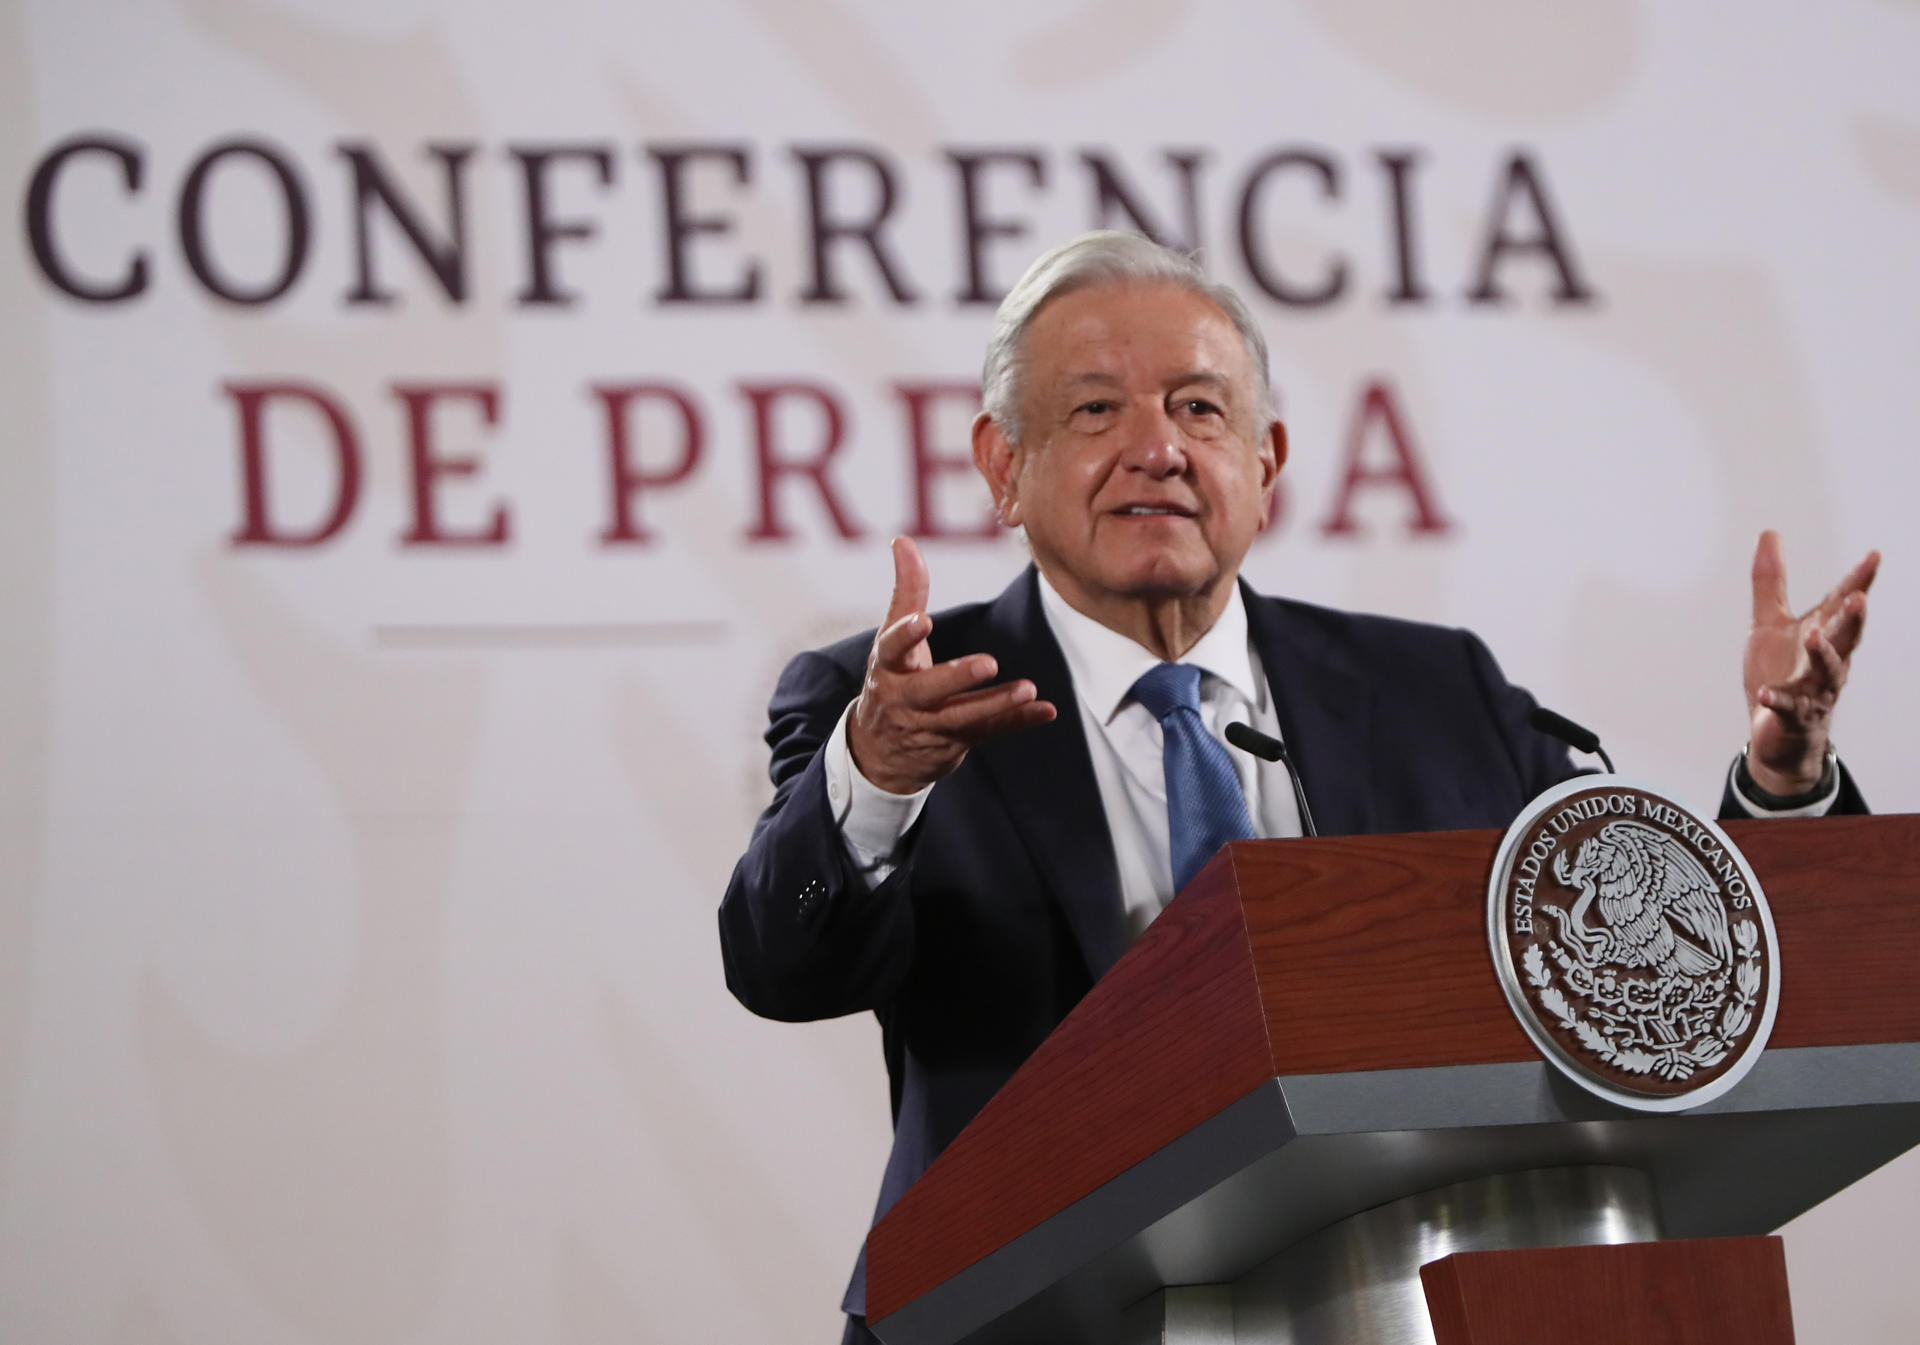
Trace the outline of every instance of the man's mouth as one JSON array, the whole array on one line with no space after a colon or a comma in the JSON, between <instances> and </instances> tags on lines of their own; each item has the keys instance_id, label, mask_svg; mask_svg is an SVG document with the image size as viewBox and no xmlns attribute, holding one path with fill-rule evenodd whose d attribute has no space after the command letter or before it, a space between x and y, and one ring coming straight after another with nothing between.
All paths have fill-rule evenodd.
<instances>
[{"instance_id":1,"label":"man's mouth","mask_svg":"<svg viewBox=\"0 0 1920 1345\"><path fill-rule=\"evenodd\" d=\"M1139 517L1158 516L1191 517L1194 511L1180 506L1169 504L1138 504L1126 506L1114 512L1121 516Z\"/></svg>"}]
</instances>

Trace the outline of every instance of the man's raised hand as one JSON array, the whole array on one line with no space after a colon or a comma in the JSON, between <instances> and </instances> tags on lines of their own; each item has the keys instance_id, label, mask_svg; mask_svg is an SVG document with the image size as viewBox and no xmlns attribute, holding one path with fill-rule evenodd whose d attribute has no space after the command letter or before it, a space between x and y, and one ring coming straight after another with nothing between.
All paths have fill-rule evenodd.
<instances>
[{"instance_id":1,"label":"man's raised hand","mask_svg":"<svg viewBox=\"0 0 1920 1345\"><path fill-rule=\"evenodd\" d=\"M1753 617L1743 659L1743 680L1750 719L1748 768L1758 786L1772 793L1791 796L1811 790L1823 773L1832 712L1848 674L1852 654L1862 635L1866 613L1866 594L1878 571L1879 552L1869 552L1818 605L1797 617L1789 606L1786 573L1779 535L1771 530L1761 533L1752 567Z\"/></svg>"},{"instance_id":2,"label":"man's raised hand","mask_svg":"<svg viewBox=\"0 0 1920 1345\"><path fill-rule=\"evenodd\" d=\"M855 766L870 783L893 794L910 795L954 771L972 746L1003 733L1049 722L1057 712L1051 703L1038 700L1035 685L1027 679L986 686L999 671L991 655L972 653L935 666L928 643L933 625L927 613L930 585L926 562L913 541L901 536L892 543L895 578L887 613L870 650L863 688L848 720L847 740Z\"/></svg>"}]
</instances>

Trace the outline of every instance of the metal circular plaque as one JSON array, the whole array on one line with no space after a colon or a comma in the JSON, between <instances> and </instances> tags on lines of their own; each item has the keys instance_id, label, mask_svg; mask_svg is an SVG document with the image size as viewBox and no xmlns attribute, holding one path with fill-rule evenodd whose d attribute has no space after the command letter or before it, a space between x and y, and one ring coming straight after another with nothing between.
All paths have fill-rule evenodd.
<instances>
[{"instance_id":1,"label":"metal circular plaque","mask_svg":"<svg viewBox=\"0 0 1920 1345\"><path fill-rule=\"evenodd\" d=\"M1770 1036L1778 1001L1778 951L1774 924L1759 885L1742 855L1718 827L1655 792L1614 775L1584 775L1538 796L1506 832L1496 857L1488 889L1489 936L1496 972L1519 1022L1550 1062L1581 1086L1619 1105L1663 1113L1698 1106L1727 1092L1749 1071Z\"/></svg>"}]
</instances>

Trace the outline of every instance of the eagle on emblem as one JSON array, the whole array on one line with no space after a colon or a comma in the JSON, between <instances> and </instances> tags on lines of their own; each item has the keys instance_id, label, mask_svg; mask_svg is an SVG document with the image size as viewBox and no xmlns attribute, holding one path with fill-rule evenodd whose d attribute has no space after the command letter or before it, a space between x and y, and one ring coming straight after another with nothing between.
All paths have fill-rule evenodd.
<instances>
[{"instance_id":1,"label":"eagle on emblem","mask_svg":"<svg viewBox=\"0 0 1920 1345\"><path fill-rule=\"evenodd\" d=\"M1664 978L1694 979L1728 968L1734 960L1727 916L1716 884L1702 865L1674 836L1637 822L1620 820L1609 823L1580 844L1570 867L1564 851L1554 857L1553 872L1560 884L1581 892L1570 910L1543 905L1558 921L1564 945L1587 967L1653 968ZM1599 927L1588 924L1588 912L1598 903Z\"/></svg>"}]
</instances>

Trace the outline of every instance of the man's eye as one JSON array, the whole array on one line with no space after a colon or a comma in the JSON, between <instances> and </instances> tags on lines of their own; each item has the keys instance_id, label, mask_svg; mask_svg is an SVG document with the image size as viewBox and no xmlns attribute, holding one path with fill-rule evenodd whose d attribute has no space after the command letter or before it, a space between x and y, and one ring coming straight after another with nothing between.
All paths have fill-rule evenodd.
<instances>
[{"instance_id":1,"label":"man's eye","mask_svg":"<svg viewBox=\"0 0 1920 1345\"><path fill-rule=\"evenodd\" d=\"M1182 404L1182 409L1191 415L1210 416L1222 414L1220 408L1215 404L1205 399L1197 398L1188 398Z\"/></svg>"},{"instance_id":2,"label":"man's eye","mask_svg":"<svg viewBox=\"0 0 1920 1345\"><path fill-rule=\"evenodd\" d=\"M1096 400L1082 404L1077 410L1082 413L1098 415L1110 412L1114 405L1111 401L1101 400Z\"/></svg>"}]
</instances>

